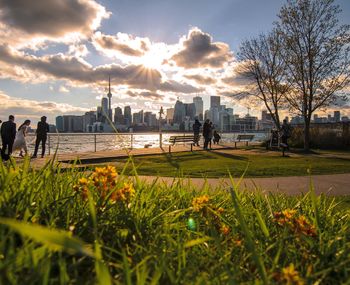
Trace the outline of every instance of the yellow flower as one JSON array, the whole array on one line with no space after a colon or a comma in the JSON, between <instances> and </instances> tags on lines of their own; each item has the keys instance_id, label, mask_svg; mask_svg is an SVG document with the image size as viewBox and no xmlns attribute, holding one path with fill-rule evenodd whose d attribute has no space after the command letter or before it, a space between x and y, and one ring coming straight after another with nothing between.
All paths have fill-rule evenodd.
<instances>
[{"instance_id":1,"label":"yellow flower","mask_svg":"<svg viewBox=\"0 0 350 285\"><path fill-rule=\"evenodd\" d=\"M208 195L202 195L204 196L197 197L192 200L192 204L194 211L198 212L208 204L209 200L209 199Z\"/></svg>"},{"instance_id":2,"label":"yellow flower","mask_svg":"<svg viewBox=\"0 0 350 285\"><path fill-rule=\"evenodd\" d=\"M296 213L296 210L291 209L287 209L283 211L282 210L282 214L283 214L285 218L289 220L293 218Z\"/></svg>"},{"instance_id":3,"label":"yellow flower","mask_svg":"<svg viewBox=\"0 0 350 285\"><path fill-rule=\"evenodd\" d=\"M124 183L124 186L121 188L115 191L111 194L111 200L113 201L117 201L128 202L135 194L135 190L132 183Z\"/></svg>"},{"instance_id":4,"label":"yellow flower","mask_svg":"<svg viewBox=\"0 0 350 285\"><path fill-rule=\"evenodd\" d=\"M282 280L288 282L285 284L290 285L303 285L304 283L304 281L300 277L298 271L295 270L294 265L295 264L290 264L289 266L282 269L282 274L281 278Z\"/></svg>"}]
</instances>

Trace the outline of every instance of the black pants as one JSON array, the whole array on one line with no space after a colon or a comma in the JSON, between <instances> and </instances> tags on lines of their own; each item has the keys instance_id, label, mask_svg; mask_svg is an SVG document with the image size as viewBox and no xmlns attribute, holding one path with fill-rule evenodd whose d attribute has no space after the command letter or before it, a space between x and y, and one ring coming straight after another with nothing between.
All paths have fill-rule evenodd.
<instances>
[{"instance_id":1,"label":"black pants","mask_svg":"<svg viewBox=\"0 0 350 285\"><path fill-rule=\"evenodd\" d=\"M2 138L2 143L1 156L3 160L8 160L10 155L12 154L12 150L14 142L14 140L5 138Z\"/></svg>"},{"instance_id":2,"label":"black pants","mask_svg":"<svg viewBox=\"0 0 350 285\"><path fill-rule=\"evenodd\" d=\"M47 138L46 136L42 137L41 136L37 136L35 144L35 150L33 155L36 156L37 156L38 149L41 141L42 144L42 154L40 155L44 156L45 152L46 142Z\"/></svg>"}]
</instances>

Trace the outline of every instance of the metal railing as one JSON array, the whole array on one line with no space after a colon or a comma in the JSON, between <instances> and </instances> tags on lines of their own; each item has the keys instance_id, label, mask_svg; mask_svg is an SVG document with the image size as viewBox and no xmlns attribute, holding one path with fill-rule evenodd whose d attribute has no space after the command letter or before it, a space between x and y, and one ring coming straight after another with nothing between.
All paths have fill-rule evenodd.
<instances>
[{"instance_id":1,"label":"metal railing","mask_svg":"<svg viewBox=\"0 0 350 285\"><path fill-rule=\"evenodd\" d=\"M50 154L57 149L59 153L63 153L86 152L91 151L95 152L105 150L113 150L155 147L162 147L163 144L168 142L171 135L192 134L191 132L152 133L148 132L149 133L48 133L48 136L46 144L47 148L47 153ZM223 143L229 143L234 141L235 139L241 132L233 133L222 133L221 135ZM27 138L27 145L30 152L34 150L35 140L35 133L28 133ZM255 132L257 135L255 141L261 141L267 138L267 132ZM39 154L41 150L41 146L40 145Z\"/></svg>"}]
</instances>

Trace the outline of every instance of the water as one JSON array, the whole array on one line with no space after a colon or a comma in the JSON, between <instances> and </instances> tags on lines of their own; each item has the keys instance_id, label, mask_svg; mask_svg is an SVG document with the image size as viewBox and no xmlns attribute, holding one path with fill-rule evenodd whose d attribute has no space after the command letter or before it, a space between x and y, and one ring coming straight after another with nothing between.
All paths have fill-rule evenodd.
<instances>
[{"instance_id":1,"label":"water","mask_svg":"<svg viewBox=\"0 0 350 285\"><path fill-rule=\"evenodd\" d=\"M95 138L96 140L96 151L109 150L118 150L128 148L143 148L148 147L152 148L159 147L159 133L135 133L131 134L127 133L121 134L109 134L99 133L95 134L81 133L68 134L62 133L64 134L50 134L47 144L50 144L50 150L52 154L58 146L58 153L90 152L95 152ZM221 133L221 143L232 143L240 133ZM28 134L27 139L28 148L30 153L34 152L35 134ZM253 142L254 141L261 141L266 140L267 133L263 132L250 133L255 135ZM184 135L184 133L163 133L162 136L163 145L166 145L171 135ZM203 145L203 138L201 137L200 145ZM192 133L187 133L185 134L189 135ZM48 153L48 145L47 149L46 153ZM39 155L41 151L39 148Z\"/></svg>"}]
</instances>

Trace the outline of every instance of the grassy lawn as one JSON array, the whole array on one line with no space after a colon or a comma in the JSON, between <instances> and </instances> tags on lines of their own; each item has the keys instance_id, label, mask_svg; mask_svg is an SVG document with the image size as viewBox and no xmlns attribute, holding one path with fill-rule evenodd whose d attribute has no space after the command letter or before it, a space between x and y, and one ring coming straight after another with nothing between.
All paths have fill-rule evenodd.
<instances>
[{"instance_id":1,"label":"grassy lawn","mask_svg":"<svg viewBox=\"0 0 350 285\"><path fill-rule=\"evenodd\" d=\"M225 153L216 151L210 152L196 151L198 152L175 153L171 154L144 156L135 156L134 161L139 175L171 176L180 175L195 177L228 177L228 171L235 177L242 175L247 167L248 167L245 177L263 177L308 175L308 169L314 174L326 174L345 173L350 172L350 157L340 157L340 154L336 157L324 157L316 155L299 155L288 157L283 157L279 154L274 153L270 154L253 154L250 152L243 154ZM126 160L112 162L120 169L123 168ZM127 172L132 170L130 165Z\"/></svg>"}]
</instances>

